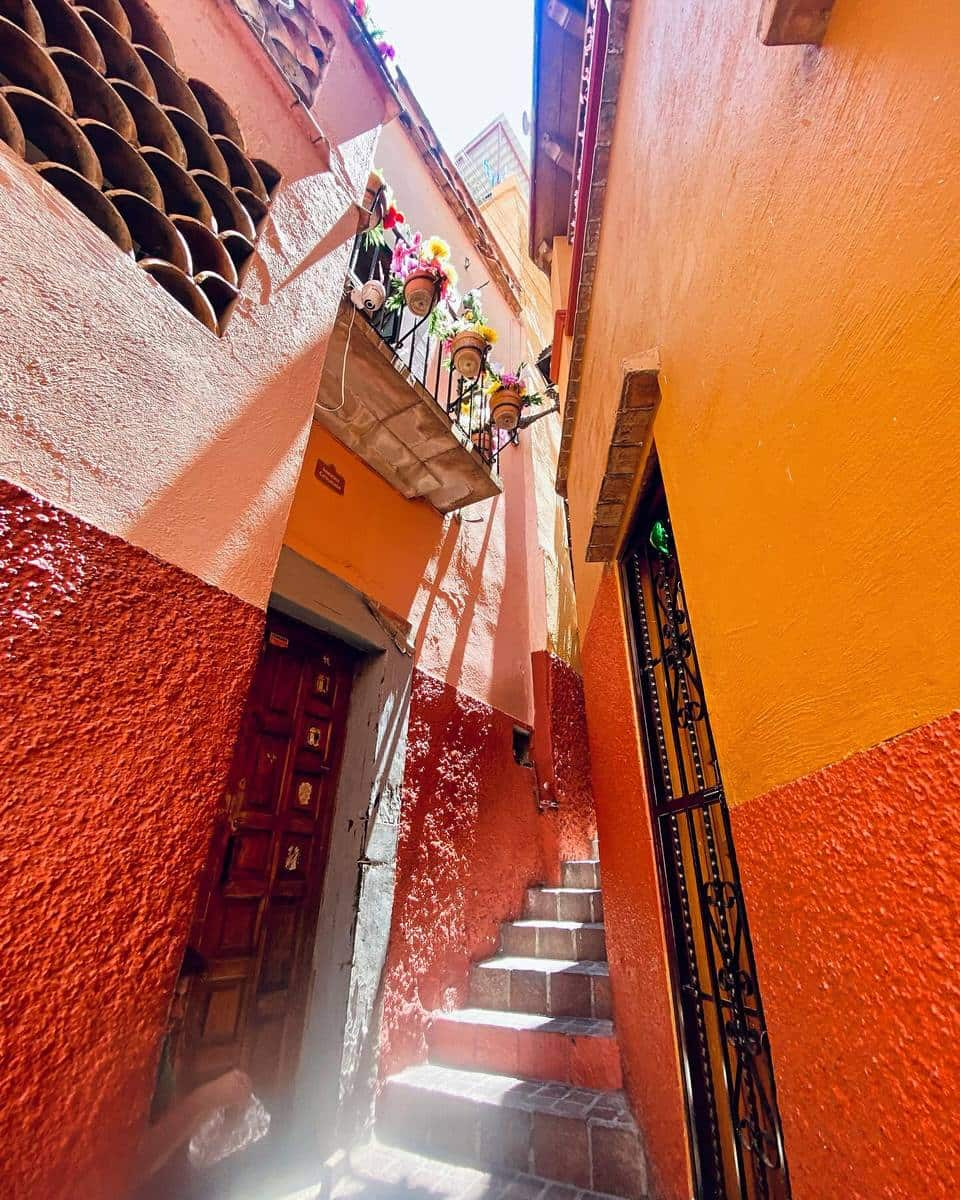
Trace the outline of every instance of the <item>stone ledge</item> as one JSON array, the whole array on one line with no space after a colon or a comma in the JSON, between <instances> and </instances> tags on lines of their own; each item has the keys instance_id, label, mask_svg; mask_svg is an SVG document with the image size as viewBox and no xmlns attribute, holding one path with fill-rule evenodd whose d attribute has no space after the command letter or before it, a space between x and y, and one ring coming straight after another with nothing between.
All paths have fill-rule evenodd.
<instances>
[{"instance_id":1,"label":"stone ledge","mask_svg":"<svg viewBox=\"0 0 960 1200\"><path fill-rule=\"evenodd\" d=\"M451 423L445 411L396 356L346 299L342 302L328 350L315 410L315 419L407 499L425 498L441 513L447 513L502 493L499 475L483 462L464 430ZM350 339L344 388L341 397L341 383L348 332Z\"/></svg>"}]
</instances>

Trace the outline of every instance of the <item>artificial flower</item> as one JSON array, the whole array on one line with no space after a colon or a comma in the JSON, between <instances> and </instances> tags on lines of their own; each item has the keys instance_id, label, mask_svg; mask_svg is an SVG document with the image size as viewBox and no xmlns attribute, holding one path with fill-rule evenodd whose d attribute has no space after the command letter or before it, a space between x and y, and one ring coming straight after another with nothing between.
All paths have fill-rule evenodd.
<instances>
[{"instance_id":1,"label":"artificial flower","mask_svg":"<svg viewBox=\"0 0 960 1200\"><path fill-rule=\"evenodd\" d=\"M377 48L380 53L382 58L391 60L395 59L396 55L395 47L385 41L377 42Z\"/></svg>"},{"instance_id":2,"label":"artificial flower","mask_svg":"<svg viewBox=\"0 0 960 1200\"><path fill-rule=\"evenodd\" d=\"M497 342L498 336L496 330L489 326L481 324L476 327L475 332L485 340L491 346Z\"/></svg>"},{"instance_id":3,"label":"artificial flower","mask_svg":"<svg viewBox=\"0 0 960 1200\"><path fill-rule=\"evenodd\" d=\"M403 279L412 270L420 264L422 236L418 231L413 237L410 243L398 240L394 248L391 263L391 273Z\"/></svg>"},{"instance_id":4,"label":"artificial flower","mask_svg":"<svg viewBox=\"0 0 960 1200\"><path fill-rule=\"evenodd\" d=\"M448 243L438 236L434 235L427 240L424 244L423 251L425 258L439 260L447 260L450 256L450 247Z\"/></svg>"},{"instance_id":5,"label":"artificial flower","mask_svg":"<svg viewBox=\"0 0 960 1200\"><path fill-rule=\"evenodd\" d=\"M383 225L385 229L392 229L397 225L401 225L405 223L405 216L391 204L383 219Z\"/></svg>"},{"instance_id":6,"label":"artificial flower","mask_svg":"<svg viewBox=\"0 0 960 1200\"><path fill-rule=\"evenodd\" d=\"M357 14L362 18L366 15L366 0L353 0L353 5Z\"/></svg>"}]
</instances>

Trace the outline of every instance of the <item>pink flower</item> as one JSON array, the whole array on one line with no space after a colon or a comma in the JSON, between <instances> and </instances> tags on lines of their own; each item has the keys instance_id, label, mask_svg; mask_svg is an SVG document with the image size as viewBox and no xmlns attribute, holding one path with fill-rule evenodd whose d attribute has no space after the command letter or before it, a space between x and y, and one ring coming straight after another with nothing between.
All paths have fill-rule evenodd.
<instances>
[{"instance_id":1,"label":"pink flower","mask_svg":"<svg viewBox=\"0 0 960 1200\"><path fill-rule=\"evenodd\" d=\"M365 16L366 10L366 0L354 0L354 9L361 18Z\"/></svg>"},{"instance_id":2,"label":"pink flower","mask_svg":"<svg viewBox=\"0 0 960 1200\"><path fill-rule=\"evenodd\" d=\"M420 248L422 241L422 234L417 232L409 245L398 239L394 248L391 263L391 272L402 279L416 267L420 265Z\"/></svg>"},{"instance_id":3,"label":"pink flower","mask_svg":"<svg viewBox=\"0 0 960 1200\"><path fill-rule=\"evenodd\" d=\"M384 41L381 41L376 43L382 58L392 60L394 60L396 56L396 51L394 46Z\"/></svg>"}]
</instances>

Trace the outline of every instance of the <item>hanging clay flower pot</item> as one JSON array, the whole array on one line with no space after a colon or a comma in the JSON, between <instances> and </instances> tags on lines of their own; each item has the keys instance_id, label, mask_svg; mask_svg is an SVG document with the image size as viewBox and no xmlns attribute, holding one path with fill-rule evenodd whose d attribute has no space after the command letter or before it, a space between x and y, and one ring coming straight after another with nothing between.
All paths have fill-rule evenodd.
<instances>
[{"instance_id":1,"label":"hanging clay flower pot","mask_svg":"<svg viewBox=\"0 0 960 1200\"><path fill-rule=\"evenodd\" d=\"M458 333L452 338L450 345L450 353L453 366L465 379L472 380L476 379L480 373L486 348L486 341L481 335L472 330L466 330Z\"/></svg>"},{"instance_id":2,"label":"hanging clay flower pot","mask_svg":"<svg viewBox=\"0 0 960 1200\"><path fill-rule=\"evenodd\" d=\"M404 283L403 293L406 306L414 315L420 318L426 317L433 309L437 302L439 291L435 272L429 269L416 269L408 275Z\"/></svg>"},{"instance_id":3,"label":"hanging clay flower pot","mask_svg":"<svg viewBox=\"0 0 960 1200\"><path fill-rule=\"evenodd\" d=\"M478 430L474 431L471 435L472 442L484 460L488 462L492 460L494 448L494 436L492 428L488 426Z\"/></svg>"},{"instance_id":4,"label":"hanging clay flower pot","mask_svg":"<svg viewBox=\"0 0 960 1200\"><path fill-rule=\"evenodd\" d=\"M501 387L490 396L490 411L492 423L501 429L509 431L516 429L519 422L523 402L523 398L518 389Z\"/></svg>"}]
</instances>

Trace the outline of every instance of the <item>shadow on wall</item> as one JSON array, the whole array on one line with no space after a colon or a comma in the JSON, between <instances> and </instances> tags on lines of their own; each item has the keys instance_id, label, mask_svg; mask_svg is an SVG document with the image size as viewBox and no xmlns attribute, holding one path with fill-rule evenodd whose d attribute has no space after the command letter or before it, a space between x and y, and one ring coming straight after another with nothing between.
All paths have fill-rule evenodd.
<instances>
[{"instance_id":1,"label":"shadow on wall","mask_svg":"<svg viewBox=\"0 0 960 1200\"><path fill-rule=\"evenodd\" d=\"M461 579L460 596L452 595L444 587L462 526L461 522L456 520L450 523L440 549L440 556L431 581L422 580L427 590L427 602L421 618L416 640L416 649L418 661L440 595L455 615L455 635L446 666L445 678L451 686L457 687L462 677L467 645L470 638L491 537L501 497L495 497L490 503L481 519L485 523L482 541L476 556ZM457 606L462 596L467 597L459 613ZM461 545L462 558L466 560L465 548Z\"/></svg>"},{"instance_id":2,"label":"shadow on wall","mask_svg":"<svg viewBox=\"0 0 960 1200\"><path fill-rule=\"evenodd\" d=\"M283 396L313 396L321 370L324 345L316 344L269 378L238 412L160 487L123 535L134 544L149 546L160 558L168 556L189 564L190 570L230 592L261 595L266 602L308 430L311 410L303 400L304 415L298 424L285 416L282 422L275 418Z\"/></svg>"}]
</instances>

